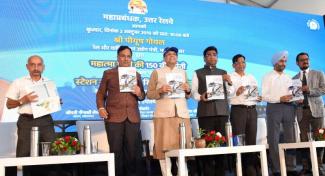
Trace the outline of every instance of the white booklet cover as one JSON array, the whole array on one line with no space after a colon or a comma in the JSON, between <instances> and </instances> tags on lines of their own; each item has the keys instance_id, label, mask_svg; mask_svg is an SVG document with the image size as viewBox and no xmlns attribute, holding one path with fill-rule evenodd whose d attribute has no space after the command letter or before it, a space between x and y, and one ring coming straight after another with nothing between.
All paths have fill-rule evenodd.
<instances>
[{"instance_id":1,"label":"white booklet cover","mask_svg":"<svg viewBox=\"0 0 325 176\"><path fill-rule=\"evenodd\" d=\"M303 100L304 98L302 90L302 83L300 79L292 79L292 85L288 88L291 93L293 97L291 101Z\"/></svg>"},{"instance_id":2,"label":"white booklet cover","mask_svg":"<svg viewBox=\"0 0 325 176\"><path fill-rule=\"evenodd\" d=\"M250 81L247 79L242 81L242 86L244 86L245 90L243 93L243 94L245 97L247 101L258 101L259 91L258 93L258 88L255 82Z\"/></svg>"},{"instance_id":3,"label":"white booklet cover","mask_svg":"<svg viewBox=\"0 0 325 176\"><path fill-rule=\"evenodd\" d=\"M258 91L258 87L255 85L249 84L251 85L247 85L243 86L245 87L244 95L247 101L258 101L259 92Z\"/></svg>"},{"instance_id":4,"label":"white booklet cover","mask_svg":"<svg viewBox=\"0 0 325 176\"><path fill-rule=\"evenodd\" d=\"M136 68L134 67L118 67L119 82L120 92L133 92L134 90L134 86L137 85L136 72Z\"/></svg>"},{"instance_id":5,"label":"white booklet cover","mask_svg":"<svg viewBox=\"0 0 325 176\"><path fill-rule=\"evenodd\" d=\"M169 98L183 98L185 97L185 93L182 89L181 87L184 82L182 74L178 73L167 73L166 76L166 80L167 84L171 87L172 91L167 94Z\"/></svg>"},{"instance_id":6,"label":"white booklet cover","mask_svg":"<svg viewBox=\"0 0 325 176\"><path fill-rule=\"evenodd\" d=\"M206 79L207 95L207 99L210 100L223 99L225 98L223 86L223 80L221 75L206 75Z\"/></svg>"},{"instance_id":7,"label":"white booklet cover","mask_svg":"<svg viewBox=\"0 0 325 176\"><path fill-rule=\"evenodd\" d=\"M46 81L44 82L39 84L35 84L27 88L29 92L33 92L38 96L37 101L33 102L31 102L31 106L34 118L36 118L59 111L61 110L60 97L59 97L55 83L52 81Z\"/></svg>"}]
</instances>

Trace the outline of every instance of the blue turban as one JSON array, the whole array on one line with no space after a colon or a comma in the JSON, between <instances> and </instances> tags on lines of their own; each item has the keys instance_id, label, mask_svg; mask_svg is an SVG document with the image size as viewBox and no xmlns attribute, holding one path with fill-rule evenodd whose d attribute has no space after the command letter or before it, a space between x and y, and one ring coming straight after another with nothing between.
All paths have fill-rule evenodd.
<instances>
[{"instance_id":1,"label":"blue turban","mask_svg":"<svg viewBox=\"0 0 325 176\"><path fill-rule=\"evenodd\" d=\"M279 60L283 58L283 57L288 58L288 51L284 50L285 51L281 51L276 53L272 56L272 65L274 66Z\"/></svg>"}]
</instances>

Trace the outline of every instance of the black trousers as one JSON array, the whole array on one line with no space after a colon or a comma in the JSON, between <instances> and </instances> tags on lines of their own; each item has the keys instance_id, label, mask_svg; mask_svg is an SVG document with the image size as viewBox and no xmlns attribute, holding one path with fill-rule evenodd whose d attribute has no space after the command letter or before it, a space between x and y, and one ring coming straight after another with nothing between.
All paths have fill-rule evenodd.
<instances>
[{"instance_id":1,"label":"black trousers","mask_svg":"<svg viewBox=\"0 0 325 176\"><path fill-rule=\"evenodd\" d=\"M226 159L225 155L218 155L216 156L209 156L197 157L200 163L201 168L204 176L214 176L216 175L221 176L225 175L225 163ZM198 119L199 127L207 131L216 130L214 131L219 132L223 135L225 135L225 124L228 120L228 116L212 116L210 117L199 117Z\"/></svg>"},{"instance_id":2,"label":"black trousers","mask_svg":"<svg viewBox=\"0 0 325 176\"><path fill-rule=\"evenodd\" d=\"M311 131L310 130L313 132L320 128L323 128L323 123L324 119L323 117L319 118L317 118L313 117L311 111L309 107L305 107L307 108L303 108L302 113L302 119L298 119L298 123L299 123L301 141L304 142L308 141L307 132ZM310 160L309 149L300 149L302 157L302 162L304 169L309 169L310 171L311 167ZM317 148L317 156L319 165L320 167L323 162L324 148ZM311 126L311 130L310 128Z\"/></svg>"},{"instance_id":3,"label":"black trousers","mask_svg":"<svg viewBox=\"0 0 325 176\"><path fill-rule=\"evenodd\" d=\"M140 175L142 169L140 168L141 152L141 146L140 123L132 123L128 120L120 123L105 122L105 126L108 138L109 145L111 153L114 153L115 157L115 171L117 176L123 176Z\"/></svg>"},{"instance_id":4,"label":"black trousers","mask_svg":"<svg viewBox=\"0 0 325 176\"><path fill-rule=\"evenodd\" d=\"M256 107L254 106L236 105L232 105L231 108L230 118L233 130L233 135L245 134L245 145L256 145L257 125L257 114ZM252 176L253 176L257 175L255 167L258 161L257 154L255 153L246 153L242 155L243 157L243 175Z\"/></svg>"}]
</instances>

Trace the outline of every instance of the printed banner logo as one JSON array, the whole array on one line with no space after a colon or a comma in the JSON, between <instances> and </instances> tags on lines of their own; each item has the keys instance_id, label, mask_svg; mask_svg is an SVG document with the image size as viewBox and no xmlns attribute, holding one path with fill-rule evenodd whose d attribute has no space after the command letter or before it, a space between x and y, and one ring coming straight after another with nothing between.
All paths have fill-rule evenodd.
<instances>
[{"instance_id":1,"label":"printed banner logo","mask_svg":"<svg viewBox=\"0 0 325 176\"><path fill-rule=\"evenodd\" d=\"M134 14L143 14L143 15L147 13L148 13L147 5L146 4L144 0L130 0L128 4L128 7L129 13Z\"/></svg>"},{"instance_id":2,"label":"printed banner logo","mask_svg":"<svg viewBox=\"0 0 325 176\"><path fill-rule=\"evenodd\" d=\"M320 25L318 21L314 19L309 20L307 22L307 26L308 26L310 30L319 30L320 29Z\"/></svg>"}]
</instances>

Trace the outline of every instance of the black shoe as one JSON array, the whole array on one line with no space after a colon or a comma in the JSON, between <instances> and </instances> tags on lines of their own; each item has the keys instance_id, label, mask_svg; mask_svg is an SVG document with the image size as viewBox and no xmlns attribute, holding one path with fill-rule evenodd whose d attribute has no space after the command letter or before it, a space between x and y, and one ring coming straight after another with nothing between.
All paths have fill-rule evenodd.
<instances>
[{"instance_id":1,"label":"black shoe","mask_svg":"<svg viewBox=\"0 0 325 176\"><path fill-rule=\"evenodd\" d=\"M281 176L281 174L277 172L272 174L274 175L272 176Z\"/></svg>"},{"instance_id":2,"label":"black shoe","mask_svg":"<svg viewBox=\"0 0 325 176\"><path fill-rule=\"evenodd\" d=\"M296 171L288 171L287 174L287 176L297 176L298 175Z\"/></svg>"},{"instance_id":3,"label":"black shoe","mask_svg":"<svg viewBox=\"0 0 325 176\"><path fill-rule=\"evenodd\" d=\"M298 174L298 176L305 176L312 175L312 171L309 169L302 169Z\"/></svg>"}]
</instances>

